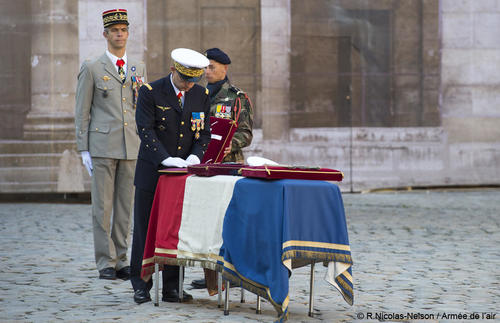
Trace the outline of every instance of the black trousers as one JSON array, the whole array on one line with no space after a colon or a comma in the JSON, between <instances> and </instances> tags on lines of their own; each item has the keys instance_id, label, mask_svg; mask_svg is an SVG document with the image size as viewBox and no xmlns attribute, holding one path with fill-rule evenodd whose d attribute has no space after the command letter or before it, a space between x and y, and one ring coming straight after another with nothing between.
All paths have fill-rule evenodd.
<instances>
[{"instance_id":1,"label":"black trousers","mask_svg":"<svg viewBox=\"0 0 500 323\"><path fill-rule=\"evenodd\" d=\"M130 279L134 290L142 289L151 290L153 283L151 278L147 283L140 277L142 266L142 262L146 239L150 215L151 210L154 197L154 193L136 188L135 192L134 213L134 220L133 237L131 257L130 268L131 266L131 275ZM162 274L163 288L163 294L168 290L178 290L179 280L179 267L175 266L165 265Z\"/></svg>"}]
</instances>

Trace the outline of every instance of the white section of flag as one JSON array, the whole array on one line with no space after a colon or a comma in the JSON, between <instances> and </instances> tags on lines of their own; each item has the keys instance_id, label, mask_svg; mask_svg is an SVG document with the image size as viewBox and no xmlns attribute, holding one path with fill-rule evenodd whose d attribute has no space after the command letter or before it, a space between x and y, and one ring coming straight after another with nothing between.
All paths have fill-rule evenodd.
<instances>
[{"instance_id":1,"label":"white section of flag","mask_svg":"<svg viewBox=\"0 0 500 323\"><path fill-rule=\"evenodd\" d=\"M183 205L182 219L178 235L179 236L178 249L179 253L190 253L200 255L218 254L222 245L222 230L225 213L233 194L234 184L242 177L234 176L219 175L208 178L204 177L192 176L188 177L186 181ZM196 260L209 260L208 258L196 256ZM190 257L180 256L180 258L192 258Z\"/></svg>"}]
</instances>

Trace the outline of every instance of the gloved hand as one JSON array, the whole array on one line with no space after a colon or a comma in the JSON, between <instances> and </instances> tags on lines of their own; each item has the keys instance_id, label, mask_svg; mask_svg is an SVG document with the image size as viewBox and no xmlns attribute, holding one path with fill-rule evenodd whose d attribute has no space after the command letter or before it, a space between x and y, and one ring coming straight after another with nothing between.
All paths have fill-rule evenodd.
<instances>
[{"instance_id":1,"label":"gloved hand","mask_svg":"<svg viewBox=\"0 0 500 323\"><path fill-rule=\"evenodd\" d=\"M93 169L91 155L90 157L89 151L82 151L81 154L82 162L89 174L89 176L92 176L92 171Z\"/></svg>"},{"instance_id":2,"label":"gloved hand","mask_svg":"<svg viewBox=\"0 0 500 323\"><path fill-rule=\"evenodd\" d=\"M167 158L161 162L162 165L168 167L187 167L188 165L187 161L181 158L177 157L169 157Z\"/></svg>"},{"instance_id":3,"label":"gloved hand","mask_svg":"<svg viewBox=\"0 0 500 323\"><path fill-rule=\"evenodd\" d=\"M186 161L188 164L189 165L200 164L201 161L200 160L197 155L192 154L187 157Z\"/></svg>"}]
</instances>

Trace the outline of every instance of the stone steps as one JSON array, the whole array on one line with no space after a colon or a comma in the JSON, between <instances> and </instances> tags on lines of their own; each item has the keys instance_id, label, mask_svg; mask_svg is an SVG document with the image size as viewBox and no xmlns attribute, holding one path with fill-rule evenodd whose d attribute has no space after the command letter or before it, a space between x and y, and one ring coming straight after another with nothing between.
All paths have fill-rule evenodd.
<instances>
[{"instance_id":1,"label":"stone steps","mask_svg":"<svg viewBox=\"0 0 500 323\"><path fill-rule=\"evenodd\" d=\"M17 182L0 182L0 192L5 193L50 193L57 192L57 182L21 182L23 183Z\"/></svg>"},{"instance_id":2,"label":"stone steps","mask_svg":"<svg viewBox=\"0 0 500 323\"><path fill-rule=\"evenodd\" d=\"M0 193L57 192L90 191L90 178L83 167L78 153L76 153L76 144L74 140L4 140L0 142Z\"/></svg>"},{"instance_id":3,"label":"stone steps","mask_svg":"<svg viewBox=\"0 0 500 323\"><path fill-rule=\"evenodd\" d=\"M41 163L47 166L58 166L61 157L61 153L41 153L39 154L0 154L0 169L4 167L35 167L40 166Z\"/></svg>"},{"instance_id":4,"label":"stone steps","mask_svg":"<svg viewBox=\"0 0 500 323\"><path fill-rule=\"evenodd\" d=\"M34 167L4 167L0 168L0 179L2 179L2 182L13 183L36 182L41 182L50 183L54 182L57 183L58 179L59 166L36 166Z\"/></svg>"},{"instance_id":5,"label":"stone steps","mask_svg":"<svg viewBox=\"0 0 500 323\"><path fill-rule=\"evenodd\" d=\"M44 114L38 113L29 113L26 117L23 129L23 140L0 140L0 192L4 193L33 192L79 192L90 189L90 179L83 166L76 150L74 116L69 114L61 113Z\"/></svg>"},{"instance_id":6,"label":"stone steps","mask_svg":"<svg viewBox=\"0 0 500 323\"><path fill-rule=\"evenodd\" d=\"M57 153L61 153L66 150L76 150L76 142L73 140L59 140L55 141L49 140L7 140L3 141L0 141L0 155L8 154L6 155L17 154L38 154Z\"/></svg>"},{"instance_id":7,"label":"stone steps","mask_svg":"<svg viewBox=\"0 0 500 323\"><path fill-rule=\"evenodd\" d=\"M60 116L37 114L33 115L28 113L24 127L24 139L29 140L75 140L75 130L74 117L70 115L64 115Z\"/></svg>"}]
</instances>

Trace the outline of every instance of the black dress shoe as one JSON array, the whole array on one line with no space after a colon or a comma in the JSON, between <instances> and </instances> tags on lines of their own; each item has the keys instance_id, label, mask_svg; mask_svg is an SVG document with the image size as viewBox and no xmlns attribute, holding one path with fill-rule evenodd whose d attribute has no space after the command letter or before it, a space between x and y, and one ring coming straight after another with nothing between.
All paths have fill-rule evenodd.
<instances>
[{"instance_id":1,"label":"black dress shoe","mask_svg":"<svg viewBox=\"0 0 500 323\"><path fill-rule=\"evenodd\" d=\"M179 302L179 294L177 290L175 289L171 289L173 290L169 290L163 293L162 301L169 302ZM183 297L182 302L188 302L194 299L193 298L193 297L185 291L183 291Z\"/></svg>"},{"instance_id":2,"label":"black dress shoe","mask_svg":"<svg viewBox=\"0 0 500 323\"><path fill-rule=\"evenodd\" d=\"M202 289L206 288L206 283L205 279L197 279L192 281L191 284L194 290L195 289Z\"/></svg>"},{"instance_id":3,"label":"black dress shoe","mask_svg":"<svg viewBox=\"0 0 500 323\"><path fill-rule=\"evenodd\" d=\"M128 280L130 277L130 266L126 266L120 269L121 270L116 271L116 277L121 279L124 280Z\"/></svg>"},{"instance_id":4,"label":"black dress shoe","mask_svg":"<svg viewBox=\"0 0 500 323\"><path fill-rule=\"evenodd\" d=\"M115 280L116 278L116 272L114 268L110 267L104 269L99 271L99 277L100 279Z\"/></svg>"},{"instance_id":5,"label":"black dress shoe","mask_svg":"<svg viewBox=\"0 0 500 323\"><path fill-rule=\"evenodd\" d=\"M134 292L134 301L138 304L140 304L151 301L150 295L149 291L148 291L144 289L139 289Z\"/></svg>"}]
</instances>

